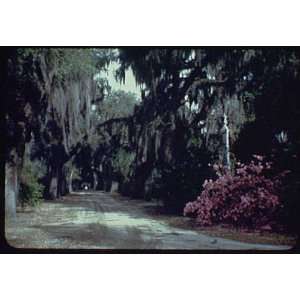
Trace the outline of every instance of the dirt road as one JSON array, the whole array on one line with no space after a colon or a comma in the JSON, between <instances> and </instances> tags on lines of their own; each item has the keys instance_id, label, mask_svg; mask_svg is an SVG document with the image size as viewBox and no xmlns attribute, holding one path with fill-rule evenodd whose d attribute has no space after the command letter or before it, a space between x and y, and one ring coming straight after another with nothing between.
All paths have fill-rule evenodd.
<instances>
[{"instance_id":1,"label":"dirt road","mask_svg":"<svg viewBox=\"0 0 300 300\"><path fill-rule=\"evenodd\" d=\"M288 246L280 246L244 243L236 241L211 237L192 230L183 229L169 225L168 222L154 218L147 210L153 204L137 200L130 200L125 198L112 196L111 194L102 192L79 192L68 196L56 202L46 202L36 211L18 213L16 221L6 221L6 238L10 245L17 248L78 249L174 249L178 250L189 249L202 249L259 250L287 250Z\"/></svg>"}]
</instances>

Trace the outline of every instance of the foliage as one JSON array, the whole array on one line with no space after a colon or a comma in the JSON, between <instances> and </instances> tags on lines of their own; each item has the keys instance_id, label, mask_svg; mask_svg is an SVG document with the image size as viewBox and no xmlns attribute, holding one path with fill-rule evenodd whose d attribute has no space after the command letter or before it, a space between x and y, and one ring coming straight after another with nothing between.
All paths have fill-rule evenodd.
<instances>
[{"instance_id":1,"label":"foliage","mask_svg":"<svg viewBox=\"0 0 300 300\"><path fill-rule=\"evenodd\" d=\"M178 154L175 161L170 164L164 163L157 164L157 166L160 171L160 176L154 179L154 185L153 189L158 198L162 199L165 209L173 213L180 213L188 201L190 201L196 197L200 191L199 181L204 181L207 177L212 175L211 171L207 166L211 156L202 148L199 148L197 144L197 147L191 146L186 148L184 147L185 150Z\"/></svg>"},{"instance_id":2,"label":"foliage","mask_svg":"<svg viewBox=\"0 0 300 300\"><path fill-rule=\"evenodd\" d=\"M112 91L106 96L102 102L98 104L97 109L94 114L94 118L96 117L98 122L104 122L113 119L118 118L127 117L133 114L135 105L138 103L135 94L130 92L126 92L122 90L118 90L116 91Z\"/></svg>"},{"instance_id":3,"label":"foliage","mask_svg":"<svg viewBox=\"0 0 300 300\"><path fill-rule=\"evenodd\" d=\"M56 80L61 83L67 79L74 78L86 75L96 75L100 70L104 70L111 60L113 60L115 56L113 49L82 48L18 48L17 53L20 65L22 65L28 69L34 69L34 62L41 58L42 56L45 57L46 61L54 70L54 75Z\"/></svg>"},{"instance_id":4,"label":"foliage","mask_svg":"<svg viewBox=\"0 0 300 300\"><path fill-rule=\"evenodd\" d=\"M175 75L179 71L189 66L194 50L189 48L185 49L161 49L141 48L137 49L131 48L122 49L120 48L118 58L120 63L120 67L116 73L116 77L123 82L125 79L125 73L126 69L132 68L132 70L136 79L139 84L145 84L147 88L155 88L155 82L158 78L171 79L176 79L171 75Z\"/></svg>"},{"instance_id":5,"label":"foliage","mask_svg":"<svg viewBox=\"0 0 300 300\"><path fill-rule=\"evenodd\" d=\"M89 182L93 182L93 168L92 170L93 164L93 150L91 146L92 145L87 142L87 138L86 136L84 140L82 143L78 143L76 147L76 149L74 155L73 163L76 168L78 173L81 178Z\"/></svg>"},{"instance_id":6,"label":"foliage","mask_svg":"<svg viewBox=\"0 0 300 300\"><path fill-rule=\"evenodd\" d=\"M200 196L198 196L196 201L189 202L184 209L184 215L190 215L196 217L197 222L201 225L210 225L222 223L226 223L243 227L258 228L265 226L271 227L276 225L278 215L283 206L283 204L279 196L282 185L282 180L288 171L272 176L272 164L264 159L260 156L254 156L254 159L248 164L237 163L237 167L234 174L232 174L220 165L213 165L218 177L216 180L206 180L203 185L203 190Z\"/></svg>"},{"instance_id":7,"label":"foliage","mask_svg":"<svg viewBox=\"0 0 300 300\"><path fill-rule=\"evenodd\" d=\"M134 154L133 152L129 152L124 149L120 148L114 157L112 161L112 164L114 171L120 174L127 180L131 169L131 164L133 163L134 159Z\"/></svg>"},{"instance_id":8,"label":"foliage","mask_svg":"<svg viewBox=\"0 0 300 300\"><path fill-rule=\"evenodd\" d=\"M49 49L48 57L49 61L55 64L57 71L57 79L60 81L66 78L71 77L82 76L91 74L95 74L105 67L109 62L110 57L110 53L104 49L86 49L58 48Z\"/></svg>"},{"instance_id":9,"label":"foliage","mask_svg":"<svg viewBox=\"0 0 300 300\"><path fill-rule=\"evenodd\" d=\"M206 120L213 104L218 103L224 107L223 99L235 96L243 103L243 107L246 113L245 119L248 123L244 127L237 143L232 139L232 155L243 161L251 161L253 152L271 156L275 148L280 147L275 139L282 131L287 137L289 142L295 147L294 152L287 148L285 152L290 158L295 153L299 153L300 146L299 133L299 120L300 114L299 103L300 58L298 49L292 48L261 49L257 48L253 49L245 48L193 49L189 48L181 49L172 48L164 49L142 48L137 50L133 48L122 48L119 52L120 67L117 74L120 80L124 80L126 69L132 69L138 83L142 85L145 91L143 96L140 110L143 114L142 119L142 126L146 127L157 116L162 116L167 112L176 113L181 105L188 102L198 104L199 108L195 113L192 120L188 120L191 129L196 129L199 120ZM281 204L275 205L279 192L275 186L265 187L263 183L272 182L274 186L276 182L271 180L271 170L264 169L261 174L251 175L256 183L262 185L260 189L247 181L248 175L236 174L222 176L208 185L203 192L208 190L210 185L223 184L224 189L219 186L219 190L208 192L213 194L219 191L220 195L220 209L236 202L236 206L241 205L241 198L225 200L228 195L226 180L233 180L236 185L234 192L238 195L246 197L244 204L253 201L253 205L242 209L249 210L250 217L245 218L235 213L236 221L228 216L226 221L236 224L240 222L248 223L244 226L255 226L261 213L261 223L269 223L265 219L271 219L272 209L263 208L274 204L274 216L279 211L283 200L278 200ZM196 159L183 158L183 162L176 158L170 166L163 168L161 181L163 188L161 195L167 199L166 203L170 208L180 202L176 197L182 197L181 203L184 203L188 191L196 188L192 186L194 177L189 177L190 169L183 167L185 161L194 169L197 164ZM299 167L293 171L294 177L292 181L288 182L291 207L298 207L294 204L299 197ZM206 200L196 201L187 206L194 215L198 216L197 209L202 205L206 208L212 200L212 196L208 195ZM208 222L219 222L216 216L210 215L215 211L207 208ZM293 170L287 164L286 157L280 169L276 167L278 173L287 168ZM193 136L190 141L191 145L197 147L198 141ZM257 220L251 214L251 210L258 209ZM174 153L179 147L177 142L172 148ZM155 161L154 165L162 166L160 162ZM272 197L264 202L267 194ZM299 208L295 209L295 215L299 214ZM246 170L251 171L251 165L245 165L250 167ZM292 214L287 212L288 218ZM264 194L258 195L261 190ZM267 213L265 218L262 213ZM225 189L224 194L220 193ZM186 194L181 193L186 190Z\"/></svg>"},{"instance_id":10,"label":"foliage","mask_svg":"<svg viewBox=\"0 0 300 300\"><path fill-rule=\"evenodd\" d=\"M125 80L125 70L131 68L135 76L138 83L144 85L154 96L152 100L154 103L160 100L166 102L170 99L175 106L180 104L185 95L189 95L192 101L197 101L197 93L200 89L205 96L202 100L209 106L216 93L210 93L211 87L222 87L222 94L231 95L238 92L245 102L252 101L258 96L264 94L264 90L269 87L274 87L270 83L275 80L280 80L283 74L291 78L299 75L299 51L292 49L233 49L229 48L209 49L195 49L189 48L181 49L173 48L163 49L143 48L139 49L129 48L124 48L119 50L118 58L120 63L120 67L117 73L117 77L121 80ZM278 84L278 89L282 85ZM273 91L268 91L270 95Z\"/></svg>"},{"instance_id":11,"label":"foliage","mask_svg":"<svg viewBox=\"0 0 300 300\"><path fill-rule=\"evenodd\" d=\"M43 187L38 181L37 177L32 170L32 169L27 166L22 170L22 173L20 187L20 203L22 207L27 206L32 206L34 207L40 205L43 200Z\"/></svg>"}]
</instances>

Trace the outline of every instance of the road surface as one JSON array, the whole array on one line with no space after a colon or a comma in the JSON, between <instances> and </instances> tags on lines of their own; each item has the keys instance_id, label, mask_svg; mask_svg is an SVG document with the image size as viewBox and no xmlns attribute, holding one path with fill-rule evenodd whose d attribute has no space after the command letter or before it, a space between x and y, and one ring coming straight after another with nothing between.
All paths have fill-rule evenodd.
<instances>
[{"instance_id":1,"label":"road surface","mask_svg":"<svg viewBox=\"0 0 300 300\"><path fill-rule=\"evenodd\" d=\"M171 225L166 221L156 218L147 211L147 205L151 206L151 203L138 200L132 200L102 192L78 192L54 202L46 202L42 204L41 208L35 211L18 213L16 221L6 221L6 238L9 244L16 248L76 249L169 249L184 250L188 249L203 250L211 249L238 250L286 250L290 247L284 246L253 244L245 243L226 239L210 237L195 230L182 229Z\"/></svg>"}]
</instances>

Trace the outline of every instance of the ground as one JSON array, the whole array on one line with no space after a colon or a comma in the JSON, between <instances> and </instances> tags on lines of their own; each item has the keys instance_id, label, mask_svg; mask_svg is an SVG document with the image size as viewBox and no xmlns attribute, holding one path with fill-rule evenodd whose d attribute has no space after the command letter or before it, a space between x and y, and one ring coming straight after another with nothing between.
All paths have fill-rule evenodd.
<instances>
[{"instance_id":1,"label":"ground","mask_svg":"<svg viewBox=\"0 0 300 300\"><path fill-rule=\"evenodd\" d=\"M216 231L203 230L190 226L187 218L161 215L153 213L156 208L155 203L128 199L119 195L102 192L77 192L52 202L44 202L40 208L19 212L15 221L6 220L6 239L11 246L17 248L73 249L173 249L180 250L189 249L204 250L208 249L243 250L287 250L291 247L287 245L273 245L262 242L266 241L252 243L234 240L234 235L229 235L230 239L226 238Z\"/></svg>"}]
</instances>

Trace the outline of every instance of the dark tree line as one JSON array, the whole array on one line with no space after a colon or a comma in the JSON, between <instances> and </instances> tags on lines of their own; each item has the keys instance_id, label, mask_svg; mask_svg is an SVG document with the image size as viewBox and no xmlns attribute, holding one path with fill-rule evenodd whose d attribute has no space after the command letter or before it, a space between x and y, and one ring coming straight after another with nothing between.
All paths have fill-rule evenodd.
<instances>
[{"instance_id":1,"label":"dark tree line","mask_svg":"<svg viewBox=\"0 0 300 300\"><path fill-rule=\"evenodd\" d=\"M23 167L26 161L39 161L47 170L45 174L40 174L39 169L35 170L39 181L45 188L45 197L56 198L68 191L68 178L71 172L70 163L75 149L82 139L89 131L91 125L90 118L90 109L91 103L102 97L104 85L102 80L95 81L94 76L99 70L103 70L113 56L111 49L90 49L36 48L4 48L1 54L1 65L3 65L3 97L5 105L6 139L5 159L6 179L6 209L7 213L14 216L19 198L19 192L22 178L26 178ZM31 149L25 157L25 145L30 145Z\"/></svg>"},{"instance_id":2,"label":"dark tree line","mask_svg":"<svg viewBox=\"0 0 300 300\"><path fill-rule=\"evenodd\" d=\"M295 48L230 49L226 48L186 49L120 49L119 60L121 64L117 76L124 81L125 70L131 67L142 89L142 104L138 107L132 120L135 129L131 135L130 151L134 153L129 176L122 181L121 192L133 197L160 198L164 201L166 208L180 212L187 201L199 195L204 179L215 177L207 165L216 162L221 163L234 170L236 160L250 161L253 154L261 154L274 163L274 173L289 170L289 174L285 179L285 187L281 196L284 207L281 217L283 224L292 231L299 230L299 194L300 190L299 139L299 118L300 106L299 99L300 77L299 72L300 56L299 49Z\"/></svg>"}]
</instances>

